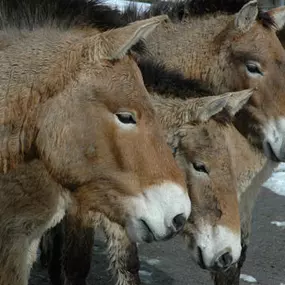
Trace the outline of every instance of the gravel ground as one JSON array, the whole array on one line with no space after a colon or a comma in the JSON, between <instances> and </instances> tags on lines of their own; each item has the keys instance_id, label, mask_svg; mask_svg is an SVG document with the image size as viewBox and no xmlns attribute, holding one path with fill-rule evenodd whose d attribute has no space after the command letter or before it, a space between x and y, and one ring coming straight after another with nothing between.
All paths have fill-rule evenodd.
<instances>
[{"instance_id":1,"label":"gravel ground","mask_svg":"<svg viewBox=\"0 0 285 285\"><path fill-rule=\"evenodd\" d=\"M254 213L253 230L251 244L248 250L247 260L243 269L243 274L254 277L259 285L285 285L285 227L281 227L271 223L273 221L281 221L285 222L285 197L277 195L268 190L263 189L259 197ZM181 238L178 237L170 241L148 245L140 245L139 250L141 262L141 277L144 284L179 285L199 285L212 284L208 272L202 270L191 261L186 248ZM88 277L89 284L104 285L108 284L113 285L116 283L111 278L107 271L108 264L104 251L105 247L104 238L101 233L99 233L93 249L94 255L92 269ZM45 270L42 269L39 264L35 264L30 280L29 285L46 285L50 284ZM240 281L240 285L248 285L248 282Z\"/></svg>"}]
</instances>

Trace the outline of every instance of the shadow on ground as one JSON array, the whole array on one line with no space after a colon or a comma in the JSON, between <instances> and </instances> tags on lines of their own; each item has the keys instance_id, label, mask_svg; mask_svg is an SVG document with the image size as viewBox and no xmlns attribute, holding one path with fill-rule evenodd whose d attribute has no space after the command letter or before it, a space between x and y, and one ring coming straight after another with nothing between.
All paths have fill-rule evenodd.
<instances>
[{"instance_id":1,"label":"shadow on ground","mask_svg":"<svg viewBox=\"0 0 285 285\"><path fill-rule=\"evenodd\" d=\"M108 260L105 252L106 248L103 238L100 232L100 236L96 239L93 250L93 254L92 269L90 272L88 279L88 284L105 285L107 284L114 285L116 284L108 270ZM143 285L152 284L155 279L155 284L167 284L172 285L174 280L166 273L155 266L156 262L160 263L159 259L148 259L141 256L141 268L140 273ZM47 270L41 266L38 261L34 266L32 271L30 280L29 285L46 285L50 284L47 274Z\"/></svg>"}]
</instances>

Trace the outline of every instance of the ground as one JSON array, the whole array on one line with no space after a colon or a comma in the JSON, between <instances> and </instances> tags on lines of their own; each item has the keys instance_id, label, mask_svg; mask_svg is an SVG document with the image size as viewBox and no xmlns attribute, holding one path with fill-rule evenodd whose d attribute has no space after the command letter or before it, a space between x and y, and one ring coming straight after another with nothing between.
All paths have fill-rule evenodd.
<instances>
[{"instance_id":1,"label":"ground","mask_svg":"<svg viewBox=\"0 0 285 285\"><path fill-rule=\"evenodd\" d=\"M243 269L243 273L254 277L259 285L285 285L285 227L275 225L271 222L278 221L280 222L285 221L285 196L278 195L268 190L263 189L258 199L254 213L253 228L251 243L249 247L247 259ZM181 238L178 237L167 242L157 243L150 245L140 245L139 248L141 263L141 277L144 284L167 285L199 285L212 284L208 272L201 270L191 259ZM110 278L111 278L107 271L107 261L104 252L104 238L100 233L95 241L94 250L94 258L92 268L88 280L90 285L94 284L98 285L115 284ZM49 283L46 270L41 269L40 264L35 264L31 277L29 285L48 285ZM241 285L248 285L248 282L241 281Z\"/></svg>"}]
</instances>

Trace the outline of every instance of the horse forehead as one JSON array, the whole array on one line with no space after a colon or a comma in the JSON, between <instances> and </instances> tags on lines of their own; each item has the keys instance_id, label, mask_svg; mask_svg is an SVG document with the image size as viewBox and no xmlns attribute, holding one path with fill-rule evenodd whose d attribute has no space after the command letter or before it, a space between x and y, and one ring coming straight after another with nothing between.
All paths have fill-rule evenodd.
<instances>
[{"instance_id":1,"label":"horse forehead","mask_svg":"<svg viewBox=\"0 0 285 285\"><path fill-rule=\"evenodd\" d=\"M186 135L182 137L182 143L187 153L196 153L201 156L205 156L210 158L213 155L217 153L217 151L222 152L226 152L225 134L223 129L217 122L213 121L213 122L210 121L204 124L191 126L192 127L186 129Z\"/></svg>"},{"instance_id":2,"label":"horse forehead","mask_svg":"<svg viewBox=\"0 0 285 285\"><path fill-rule=\"evenodd\" d=\"M268 62L273 61L273 63L279 63L285 64L285 53L284 49L275 32L271 31L265 31L265 34L260 36L256 42L256 44L254 47L257 52L260 50L263 60Z\"/></svg>"},{"instance_id":3,"label":"horse forehead","mask_svg":"<svg viewBox=\"0 0 285 285\"><path fill-rule=\"evenodd\" d=\"M149 115L154 116L154 109L150 103L149 94L144 86L141 74L136 64L133 60L126 60L124 58L113 63L106 60L95 66L90 65L80 74L80 79L74 88L84 93L88 100L100 102L112 109L120 109L128 108L136 110L142 113L149 113Z\"/></svg>"},{"instance_id":4,"label":"horse forehead","mask_svg":"<svg viewBox=\"0 0 285 285\"><path fill-rule=\"evenodd\" d=\"M141 73L135 60L132 55L127 55L125 56L119 60L113 62L113 66L115 71L120 74L126 74L131 78L133 78L137 80L142 80L142 78Z\"/></svg>"},{"instance_id":5,"label":"horse forehead","mask_svg":"<svg viewBox=\"0 0 285 285\"><path fill-rule=\"evenodd\" d=\"M262 24L258 23L252 27L248 32L235 39L235 36L233 39L234 44L238 49L241 48L256 55L260 57L263 61L268 62L274 59L285 62L285 52L277 36L275 31L273 29L264 27Z\"/></svg>"}]
</instances>

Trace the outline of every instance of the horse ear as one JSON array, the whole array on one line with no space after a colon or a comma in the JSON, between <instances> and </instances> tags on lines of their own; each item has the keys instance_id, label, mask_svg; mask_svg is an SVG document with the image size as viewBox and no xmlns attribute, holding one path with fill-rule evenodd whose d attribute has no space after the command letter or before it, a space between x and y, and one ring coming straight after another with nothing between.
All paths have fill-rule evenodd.
<instances>
[{"instance_id":1,"label":"horse ear","mask_svg":"<svg viewBox=\"0 0 285 285\"><path fill-rule=\"evenodd\" d=\"M195 111L192 118L193 120L197 120L201 122L205 122L209 120L210 118L223 110L227 104L228 98L232 95L228 93L222 95L205 97L197 99L196 103L197 107Z\"/></svg>"},{"instance_id":2,"label":"horse ear","mask_svg":"<svg viewBox=\"0 0 285 285\"><path fill-rule=\"evenodd\" d=\"M236 113L247 103L249 99L252 95L255 89L246 89L240 91L234 92L230 92L226 93L216 96L212 96L199 98L193 100L198 100L194 103L199 106L196 110L195 114L193 114L193 118L197 118L195 119L202 122L207 121L213 116L225 109L231 116L235 116Z\"/></svg>"},{"instance_id":3,"label":"horse ear","mask_svg":"<svg viewBox=\"0 0 285 285\"><path fill-rule=\"evenodd\" d=\"M235 26L239 31L243 32L243 33L248 31L252 26L256 20L258 13L258 5L257 0L252 0L245 4L236 15L235 18Z\"/></svg>"},{"instance_id":4,"label":"horse ear","mask_svg":"<svg viewBox=\"0 0 285 285\"><path fill-rule=\"evenodd\" d=\"M100 35L104 44L104 53L103 57L108 58L106 59L112 60L119 59L126 55L129 50L136 44L141 40L146 39L149 34L160 24L168 20L170 18L166 15L159 16L153 17L149 19L137 21L132 23L127 26L104 32Z\"/></svg>"},{"instance_id":5,"label":"horse ear","mask_svg":"<svg viewBox=\"0 0 285 285\"><path fill-rule=\"evenodd\" d=\"M157 112L159 120L165 129L178 128L183 125L195 121L202 122L206 122L213 116L225 109L227 110L230 115L234 116L237 111L239 111L248 100L253 93L253 88L235 92L230 92L215 96L211 96L195 98L192 98L185 100L178 98L164 98L159 95L153 93L150 97L152 103Z\"/></svg>"},{"instance_id":6,"label":"horse ear","mask_svg":"<svg viewBox=\"0 0 285 285\"><path fill-rule=\"evenodd\" d=\"M232 117L236 115L236 113L242 109L254 92L255 89L246 89L241 91L232 93L232 96L229 98L225 107L225 109Z\"/></svg>"},{"instance_id":7,"label":"horse ear","mask_svg":"<svg viewBox=\"0 0 285 285\"><path fill-rule=\"evenodd\" d=\"M277 31L281 30L284 26L285 22L285 6L280 6L282 7L275 8L268 11L267 12L271 17L274 20L276 29Z\"/></svg>"}]
</instances>

